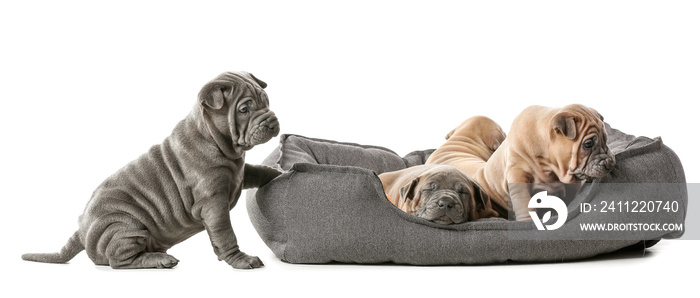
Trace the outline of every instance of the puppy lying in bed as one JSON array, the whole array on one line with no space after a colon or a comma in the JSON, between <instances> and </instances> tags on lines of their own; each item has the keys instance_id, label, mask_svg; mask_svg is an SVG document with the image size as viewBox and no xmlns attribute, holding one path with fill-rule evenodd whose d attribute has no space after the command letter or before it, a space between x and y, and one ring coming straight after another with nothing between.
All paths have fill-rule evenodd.
<instances>
[{"instance_id":1,"label":"puppy lying in bed","mask_svg":"<svg viewBox=\"0 0 700 298\"><path fill-rule=\"evenodd\" d=\"M496 210L506 210L512 206L516 221L532 221L530 212L535 211L528 206L530 198L538 191L530 188L541 188L559 193L560 197L568 197L575 194L582 181L602 178L612 170L615 164L615 157L607 146L607 137L602 116L594 109L582 105L574 104L559 108L551 108L539 106L528 107L514 119L507 138L499 125L487 117L479 116L469 118L448 135L446 143L435 151L427 160L426 164L438 164L454 166L462 170L476 181ZM508 218L507 212L501 212L502 217Z\"/></svg>"},{"instance_id":2,"label":"puppy lying in bed","mask_svg":"<svg viewBox=\"0 0 700 298\"><path fill-rule=\"evenodd\" d=\"M480 191L472 179L467 176L464 172L454 167L445 165L420 165L401 170L380 174L379 176L388 198L393 204L403 211L408 213L439 224L455 224L478 219L484 217L491 217L499 215L492 210L485 210L484 203Z\"/></svg>"}]
</instances>

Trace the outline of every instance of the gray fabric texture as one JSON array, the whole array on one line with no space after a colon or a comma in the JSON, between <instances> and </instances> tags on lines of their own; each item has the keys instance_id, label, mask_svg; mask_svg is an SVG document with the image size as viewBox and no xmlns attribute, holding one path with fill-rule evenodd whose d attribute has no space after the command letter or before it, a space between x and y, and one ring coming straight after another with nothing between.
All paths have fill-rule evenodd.
<instances>
[{"instance_id":1,"label":"gray fabric texture","mask_svg":"<svg viewBox=\"0 0 700 298\"><path fill-rule=\"evenodd\" d=\"M655 233L643 234L641 239L623 240L557 240L537 239L534 224L530 222L514 222L503 219L486 219L454 225L439 225L405 213L387 201L378 174L424 163L432 150L415 151L402 158L389 149L378 147L308 138L296 135L285 135L280 138L280 146L262 163L287 172L259 189L247 191L247 206L250 219L262 239L281 260L292 263L392 263L421 265L488 264L511 262L556 262L582 259L628 247L644 248L654 244L659 238L680 236ZM602 183L630 182L685 183L685 177L678 157L657 138L636 137L624 134L607 126L610 148L615 152L618 166ZM599 199L620 196L595 182L586 184L573 203L594 201ZM681 200L685 209L688 194L678 188L674 193L665 195ZM574 206L569 211L569 219L573 221L586 219ZM513 240L512 232L521 237L534 240Z\"/></svg>"},{"instance_id":2,"label":"gray fabric texture","mask_svg":"<svg viewBox=\"0 0 700 298\"><path fill-rule=\"evenodd\" d=\"M271 160L272 165L279 165L281 169L287 171L296 163L305 163L360 167L380 173L388 171L393 171L420 164L424 164L432 150L416 151L410 153L404 158L399 157L396 153L386 148L375 146L363 145L310 138L296 135L285 135L280 138L280 146L279 150L284 153L276 160Z\"/></svg>"}]
</instances>

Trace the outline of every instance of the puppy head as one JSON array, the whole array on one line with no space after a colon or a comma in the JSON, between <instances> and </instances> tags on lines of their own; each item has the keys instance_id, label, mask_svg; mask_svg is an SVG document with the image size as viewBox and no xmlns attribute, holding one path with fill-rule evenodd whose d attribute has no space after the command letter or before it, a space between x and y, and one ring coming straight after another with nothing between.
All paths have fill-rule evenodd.
<instances>
[{"instance_id":1,"label":"puppy head","mask_svg":"<svg viewBox=\"0 0 700 298\"><path fill-rule=\"evenodd\" d=\"M269 108L269 103L267 95L264 90L267 84L249 73L243 72L226 72L206 84L201 90L198 96L198 101L204 121L215 138L223 138L235 151L248 150L254 146L266 142L279 133L280 127L276 116Z\"/></svg>"},{"instance_id":2,"label":"puppy head","mask_svg":"<svg viewBox=\"0 0 700 298\"><path fill-rule=\"evenodd\" d=\"M441 165L430 168L401 187L397 205L403 210L410 214L441 224L453 224L460 223L470 220L475 220L479 218L476 201L481 199L474 182L463 171L451 166Z\"/></svg>"},{"instance_id":3,"label":"puppy head","mask_svg":"<svg viewBox=\"0 0 700 298\"><path fill-rule=\"evenodd\" d=\"M569 105L559 110L551 119L551 133L557 157L563 162L568 160L567 178L559 177L562 182L573 182L601 178L608 174L613 169L616 159L607 145L607 136L604 126L603 118L596 110L580 105Z\"/></svg>"}]
</instances>

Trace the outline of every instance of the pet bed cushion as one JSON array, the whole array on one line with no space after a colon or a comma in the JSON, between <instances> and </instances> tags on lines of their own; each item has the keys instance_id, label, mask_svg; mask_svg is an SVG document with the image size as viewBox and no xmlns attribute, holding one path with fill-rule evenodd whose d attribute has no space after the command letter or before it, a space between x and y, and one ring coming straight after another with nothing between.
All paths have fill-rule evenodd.
<instances>
[{"instance_id":1,"label":"pet bed cushion","mask_svg":"<svg viewBox=\"0 0 700 298\"><path fill-rule=\"evenodd\" d=\"M515 222L497 218L485 219L453 225L436 224L402 212L388 201L377 174L422 164L433 150L415 151L403 157L386 148L310 138L297 135L281 135L279 146L262 163L286 172L261 188L248 191L246 204L251 221L266 245L283 261L293 263L390 263L424 265L473 264L488 264L510 262L547 262L582 259L628 247L647 247L656 243L657 239L679 237L682 232L671 233L658 231L636 234L630 240L575 240L544 239L537 237L551 231L537 231L533 222ZM587 183L569 206L569 221L590 220L592 216L607 216L602 213L581 213L576 206L583 202L595 203L599 200L624 199L610 189L597 187L603 183L628 182L685 183L685 177L678 157L658 138L634 137L608 127L609 146L616 155L617 167L600 183ZM679 201L681 211L668 216L682 217L669 219L683 222L687 203L687 192L682 186L663 190L663 198Z\"/></svg>"}]
</instances>

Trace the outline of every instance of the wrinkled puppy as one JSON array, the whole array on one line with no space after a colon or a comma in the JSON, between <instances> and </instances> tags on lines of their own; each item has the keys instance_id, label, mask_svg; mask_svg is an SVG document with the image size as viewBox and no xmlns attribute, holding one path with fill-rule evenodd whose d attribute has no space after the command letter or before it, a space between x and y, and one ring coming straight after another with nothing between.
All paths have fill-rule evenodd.
<instances>
[{"instance_id":1,"label":"wrinkled puppy","mask_svg":"<svg viewBox=\"0 0 700 298\"><path fill-rule=\"evenodd\" d=\"M531 220L528 205L530 199L538 187L554 190L568 195L576 191L581 181L602 178L612 170L615 164L615 157L607 146L607 137L602 116L595 110L578 104L574 104L559 108L551 108L539 106L528 107L514 119L509 134L488 160L482 160L478 158L486 148L476 149L472 146L463 146L460 150L469 155L471 159L469 167L477 166L473 177L496 205L506 205L510 202L517 221ZM495 131L495 122L481 121L480 125L487 124ZM460 130L471 136L471 126L465 126ZM483 142L476 140L470 144L479 144ZM572 185L577 187L570 189Z\"/></svg>"},{"instance_id":2,"label":"wrinkled puppy","mask_svg":"<svg viewBox=\"0 0 700 298\"><path fill-rule=\"evenodd\" d=\"M464 121L457 127L447 134L445 143L432 153L427 160L425 164L440 164L453 166L461 170L475 181L482 192L486 210L493 210L489 214L493 214L504 218L508 218L508 204L499 197L492 197L493 192L490 185L484 183L483 172L486 162L498 148L505 139L506 135L498 124L489 118L482 116L474 116Z\"/></svg>"},{"instance_id":3,"label":"wrinkled puppy","mask_svg":"<svg viewBox=\"0 0 700 298\"><path fill-rule=\"evenodd\" d=\"M171 135L159 144L109 177L96 189L79 220L79 228L59 253L22 255L23 260L64 264L84 249L91 260L98 265L108 265L114 268L172 268L180 261L165 252L170 248L202 230L206 230L218 259L225 261L235 268L257 268L263 265L259 258L240 252L228 213L235 205L243 188L260 187L281 173L271 168L246 164L244 160L245 152L254 146L266 142L279 133L279 124L276 116L269 108L268 98L264 90L267 84L248 73L222 73L204 86L198 96L198 101L191 113L175 127Z\"/></svg>"},{"instance_id":4,"label":"wrinkled puppy","mask_svg":"<svg viewBox=\"0 0 700 298\"><path fill-rule=\"evenodd\" d=\"M420 165L397 171L384 173L379 175L388 198L392 203L404 212L441 224L454 224L477 219L483 217L484 203L479 192L474 183L465 173L454 167L443 165Z\"/></svg>"}]
</instances>

